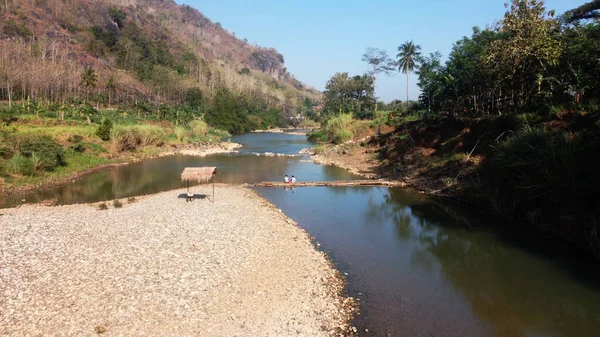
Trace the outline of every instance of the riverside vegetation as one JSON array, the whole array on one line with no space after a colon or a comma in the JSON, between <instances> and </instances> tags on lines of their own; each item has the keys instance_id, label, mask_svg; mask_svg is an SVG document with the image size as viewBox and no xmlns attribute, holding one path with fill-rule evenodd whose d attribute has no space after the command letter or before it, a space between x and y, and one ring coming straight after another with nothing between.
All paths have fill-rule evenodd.
<instances>
[{"instance_id":1,"label":"riverside vegetation","mask_svg":"<svg viewBox=\"0 0 600 337\"><path fill-rule=\"evenodd\" d=\"M81 110L62 107L60 112L54 111L52 106L40 108L41 114L37 116L21 112L22 106L10 108L0 108L0 176L5 186L5 192L12 190L45 183L63 180L76 173L104 165L124 162L151 157L187 145L206 145L219 143L223 137L227 137L230 133L210 127L201 119L192 120L184 125L178 125L168 120L138 117L134 113L123 110L95 111L92 107L85 107L94 111L89 123ZM56 118L56 114L64 113L63 119Z\"/></svg>"},{"instance_id":2,"label":"riverside vegetation","mask_svg":"<svg viewBox=\"0 0 600 337\"><path fill-rule=\"evenodd\" d=\"M42 1L5 1L0 4L0 99L6 103L0 106L0 178L5 192L47 181L60 180L87 169L106 164L153 156L171 147L185 144L214 143L231 133L242 133L257 129L285 126L290 117L313 106L321 94L297 81L284 66L284 57L274 49L249 44L189 6L180 6L170 0L154 0L104 1L92 4L87 1L46 0Z\"/></svg>"},{"instance_id":3,"label":"riverside vegetation","mask_svg":"<svg viewBox=\"0 0 600 337\"><path fill-rule=\"evenodd\" d=\"M390 67L359 76L337 73L327 83L321 120L324 128L308 134L309 139L323 143L316 148L317 152L336 157L338 162L349 165L352 161L375 162L374 175L403 179L409 184L429 193L460 199L483 211L492 212L522 224L528 224L574 243L600 259L600 180L596 177L600 164L593 159L600 149L600 23L600 3L591 1L556 18L554 11L547 11L542 2L531 0L522 1L514 0L502 20L495 26L484 30L474 27L472 35L456 42L445 64L440 62L441 54L421 55L419 46L410 41L399 47L398 61L391 61L385 52L373 53L373 48L368 49L363 59L371 65L387 64L395 66L408 77L414 70L422 93L417 101L377 103L374 93L374 77ZM343 144L332 148L328 143Z\"/></svg>"}]
</instances>

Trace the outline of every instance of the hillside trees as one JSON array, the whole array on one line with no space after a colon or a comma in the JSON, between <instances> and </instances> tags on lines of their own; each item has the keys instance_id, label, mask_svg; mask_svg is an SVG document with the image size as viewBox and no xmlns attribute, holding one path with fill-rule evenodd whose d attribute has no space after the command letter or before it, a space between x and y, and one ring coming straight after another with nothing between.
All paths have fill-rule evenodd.
<instances>
[{"instance_id":1,"label":"hillside trees","mask_svg":"<svg viewBox=\"0 0 600 337\"><path fill-rule=\"evenodd\" d=\"M91 66L87 66L84 70L81 76L81 85L86 88L86 101L89 101L89 89L92 88L94 89L97 88L97 76L95 71Z\"/></svg>"},{"instance_id":2,"label":"hillside trees","mask_svg":"<svg viewBox=\"0 0 600 337\"><path fill-rule=\"evenodd\" d=\"M262 108L264 113L276 111L294 114L299 110L304 97L317 102L320 98L320 93L304 86L283 69L284 57L275 50L248 45L212 23L195 9L178 6L173 2L158 2L154 4L169 15L157 17L142 2L136 6L124 7L133 3L113 0L100 2L47 0L23 2L20 6L17 18L12 12L0 12L0 99L9 102L27 100L48 108L55 103L68 109L76 108L84 99L98 108L149 105L147 116L153 116L161 104L176 106L187 105L188 89L198 89L202 95L201 114L214 102L218 91L225 87L238 99L245 101L261 101L251 106ZM88 66L93 68L96 75L95 87L80 78ZM254 120L262 123L266 120L279 120L265 115ZM29 16L45 24L32 26ZM11 19L9 25L7 34L4 28Z\"/></svg>"}]
</instances>

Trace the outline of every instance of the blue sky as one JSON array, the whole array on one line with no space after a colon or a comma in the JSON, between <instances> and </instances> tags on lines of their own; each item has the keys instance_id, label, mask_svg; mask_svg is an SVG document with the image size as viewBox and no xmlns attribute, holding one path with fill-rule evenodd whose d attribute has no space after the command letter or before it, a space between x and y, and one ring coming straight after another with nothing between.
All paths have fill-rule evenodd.
<instances>
[{"instance_id":1,"label":"blue sky","mask_svg":"<svg viewBox=\"0 0 600 337\"><path fill-rule=\"evenodd\" d=\"M250 43L275 48L284 55L287 68L299 80L322 91L328 79L336 72L348 72L352 75L360 75L369 68L360 60L368 46L385 49L394 58L399 45L410 39L421 46L424 54L440 51L445 59L455 42L464 36L470 36L474 25L484 28L503 18L505 10L504 4L510 0L419 0L413 1L397 0L237 0L177 0L181 4L187 4L199 10L214 22L220 22L223 27L242 39L247 38ZM379 75L375 94L386 102L396 99L406 100L406 76L397 72L393 77ZM558 15L590 0L546 0L546 8L555 9ZM414 75L410 76L409 99L416 99L419 92Z\"/></svg>"}]
</instances>

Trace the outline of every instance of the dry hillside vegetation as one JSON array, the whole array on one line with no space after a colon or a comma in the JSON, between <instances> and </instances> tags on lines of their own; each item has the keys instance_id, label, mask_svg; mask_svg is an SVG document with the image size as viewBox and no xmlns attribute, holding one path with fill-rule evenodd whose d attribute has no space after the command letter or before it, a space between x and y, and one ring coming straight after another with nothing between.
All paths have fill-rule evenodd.
<instances>
[{"instance_id":1,"label":"dry hillside vegetation","mask_svg":"<svg viewBox=\"0 0 600 337\"><path fill-rule=\"evenodd\" d=\"M196 9L167 0L128 1L48 0L23 1L7 0L0 5L1 30L0 35L0 99L9 100L29 99L38 101L65 102L74 97L85 98L99 105L120 104L134 104L139 100L156 104L181 102L190 88L199 88L206 98L213 98L219 88L227 88L237 95L262 99L269 108L282 109L290 113L306 99L317 100L320 94L314 89L306 87L292 76L284 66L284 57L274 49L251 45L207 18ZM82 84L82 74L87 67L94 69L96 76L95 83Z\"/></svg>"}]
</instances>

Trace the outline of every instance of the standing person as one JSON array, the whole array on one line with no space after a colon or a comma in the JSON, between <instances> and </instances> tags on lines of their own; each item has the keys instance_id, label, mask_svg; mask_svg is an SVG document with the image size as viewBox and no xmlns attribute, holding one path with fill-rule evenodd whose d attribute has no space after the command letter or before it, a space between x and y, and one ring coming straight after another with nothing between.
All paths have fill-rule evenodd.
<instances>
[{"instance_id":1,"label":"standing person","mask_svg":"<svg viewBox=\"0 0 600 337\"><path fill-rule=\"evenodd\" d=\"M284 183L289 183L290 181L288 175L287 177L287 173L284 177Z\"/></svg>"},{"instance_id":2,"label":"standing person","mask_svg":"<svg viewBox=\"0 0 600 337\"><path fill-rule=\"evenodd\" d=\"M296 179L294 175L292 175L291 179L291 183L296 183Z\"/></svg>"}]
</instances>

